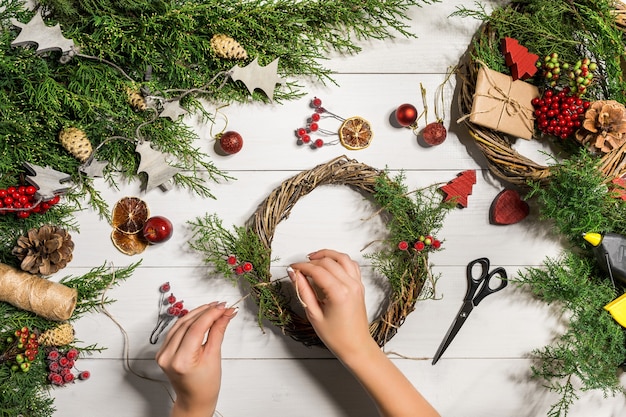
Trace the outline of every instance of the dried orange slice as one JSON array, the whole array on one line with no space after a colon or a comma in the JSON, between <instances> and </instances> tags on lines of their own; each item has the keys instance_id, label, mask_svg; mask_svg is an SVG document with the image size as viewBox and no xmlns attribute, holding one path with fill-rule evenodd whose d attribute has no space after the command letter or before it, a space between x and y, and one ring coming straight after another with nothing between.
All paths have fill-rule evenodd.
<instances>
[{"instance_id":1,"label":"dried orange slice","mask_svg":"<svg viewBox=\"0 0 626 417\"><path fill-rule=\"evenodd\" d=\"M141 234L130 234L122 232L116 229L114 229L111 234L111 239L115 247L121 252L125 254L130 256L141 253L145 250L149 243L145 240Z\"/></svg>"},{"instance_id":2,"label":"dried orange slice","mask_svg":"<svg viewBox=\"0 0 626 417\"><path fill-rule=\"evenodd\" d=\"M123 233L130 234L135 234L142 230L145 223L149 216L149 210L146 203L142 200L136 197L124 197L115 204L112 213L112 226L117 230Z\"/></svg>"},{"instance_id":3,"label":"dried orange slice","mask_svg":"<svg viewBox=\"0 0 626 417\"><path fill-rule=\"evenodd\" d=\"M348 149L353 150L358 150L363 149L369 146L373 138L373 134L370 123L361 117L357 116L346 119L339 129L339 136L341 144Z\"/></svg>"}]
</instances>

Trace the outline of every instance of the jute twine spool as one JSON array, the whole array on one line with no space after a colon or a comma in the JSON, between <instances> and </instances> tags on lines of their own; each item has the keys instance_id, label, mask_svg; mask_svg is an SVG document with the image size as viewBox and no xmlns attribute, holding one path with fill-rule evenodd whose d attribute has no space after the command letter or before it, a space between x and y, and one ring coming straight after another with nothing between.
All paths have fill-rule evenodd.
<instances>
[{"instance_id":1,"label":"jute twine spool","mask_svg":"<svg viewBox=\"0 0 626 417\"><path fill-rule=\"evenodd\" d=\"M5 264L0 263L0 300L8 303L18 308L32 312L43 318L55 321L63 321L70 318L75 308L77 301L77 291L66 286L17 269Z\"/></svg>"}]
</instances>

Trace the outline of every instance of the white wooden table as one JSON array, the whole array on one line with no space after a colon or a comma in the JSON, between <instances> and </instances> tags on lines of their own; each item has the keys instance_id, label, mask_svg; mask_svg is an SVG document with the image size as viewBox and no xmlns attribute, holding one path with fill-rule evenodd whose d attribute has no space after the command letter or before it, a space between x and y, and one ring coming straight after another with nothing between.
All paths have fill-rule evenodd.
<instances>
[{"instance_id":1,"label":"white wooden table","mask_svg":"<svg viewBox=\"0 0 626 417\"><path fill-rule=\"evenodd\" d=\"M411 10L407 17L417 38L364 43L360 56L334 57L326 63L336 71L337 86L302 82L307 93L302 99L278 105L231 105L223 110L229 119L228 129L240 132L245 142L243 151L228 158L215 154L209 134L210 126L188 120L198 129L202 140L198 145L210 155L218 167L234 176L237 180L211 186L217 199L201 199L177 188L165 193L158 189L142 194L138 183L123 185L116 191L102 186L103 194L111 205L124 196L139 196L147 202L153 215L167 216L175 225L174 237L165 244L148 248L141 256L129 257L119 253L109 241L111 227L90 211L79 213L81 233L75 235L75 258L63 274L77 275L106 262L119 267L144 259L132 277L107 293L117 301L108 309L129 335L127 346L119 328L104 314L89 314L75 323L78 338L86 344L96 343L109 349L78 361L76 365L93 373L90 380L53 391L58 416L166 416L172 403L163 384L138 377L126 367L124 347L128 347L131 370L146 376L166 380L153 359L158 347L148 342L156 320L159 285L168 280L175 295L190 308L214 300L236 302L246 291L212 274L199 255L186 245L191 233L186 222L206 213L217 213L226 225L242 225L273 188L296 173L343 154L374 167L405 171L409 189L450 180L465 169L477 169L477 180L467 208L451 211L439 237L445 240L442 250L431 257L434 273L440 275L436 300L422 301L384 350L406 356L392 359L445 417L542 416L557 397L529 379L531 350L545 346L561 329L555 312L513 285L482 302L435 367L431 359L459 308L466 289L465 266L470 260L485 256L513 276L523 267L540 265L546 256L557 256L561 248L547 226L538 221L535 207L523 222L509 226L490 225L488 217L489 205L504 185L487 172L484 160L463 127L456 124L458 115L453 97L454 81L445 88L447 139L442 145L428 148L420 145L411 131L391 126L390 115L401 103L412 103L421 110L420 82L428 89L429 121L434 121L434 94L450 66L458 62L480 22L448 17L462 1L452 0ZM273 416L375 417L373 404L347 371L325 350L301 346L269 325L263 331L256 325L256 307L247 299L229 328L224 343L223 386L218 409L224 417ZM278 226L273 246L273 276L283 276L287 263L303 259L307 253L325 246L349 253L363 264L371 315L381 306L380 283L371 273L360 249L385 232L378 221L362 222L372 211L358 194L344 187L318 189L298 203L290 218ZM359 115L371 121L376 136L371 146L363 151L349 151L338 145L315 150L297 146L293 131L304 123L311 111L308 105L313 96L321 97L326 108L344 117ZM593 392L584 394L572 409L570 416L619 417L626 412L626 397L608 398ZM539 158L534 149L530 157Z\"/></svg>"}]
</instances>

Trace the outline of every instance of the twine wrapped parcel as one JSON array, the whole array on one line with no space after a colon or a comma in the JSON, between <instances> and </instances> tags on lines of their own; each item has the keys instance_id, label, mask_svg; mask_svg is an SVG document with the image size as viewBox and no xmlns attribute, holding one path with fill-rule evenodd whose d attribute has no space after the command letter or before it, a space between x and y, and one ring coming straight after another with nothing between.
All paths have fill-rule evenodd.
<instances>
[{"instance_id":1,"label":"twine wrapped parcel","mask_svg":"<svg viewBox=\"0 0 626 417\"><path fill-rule=\"evenodd\" d=\"M62 321L70 318L75 308L77 301L77 291L62 284L47 280L39 276L24 272L5 264L0 263L0 300L8 303L18 308L32 312L46 319L57 321Z\"/></svg>"}]
</instances>

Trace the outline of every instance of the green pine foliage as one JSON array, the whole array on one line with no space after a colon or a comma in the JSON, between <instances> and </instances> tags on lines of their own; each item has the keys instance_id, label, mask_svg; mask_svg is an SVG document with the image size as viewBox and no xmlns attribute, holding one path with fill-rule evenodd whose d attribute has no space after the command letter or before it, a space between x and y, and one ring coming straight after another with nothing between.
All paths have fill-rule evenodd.
<instances>
[{"instance_id":1,"label":"green pine foliage","mask_svg":"<svg viewBox=\"0 0 626 417\"><path fill-rule=\"evenodd\" d=\"M560 399L548 410L548 416L554 417L566 416L570 407L578 398L577 393L580 385L583 390L600 390L606 395L615 395L623 392L618 375L618 367L626 358L626 334L623 328L602 308L615 298L615 290L606 276L600 275L594 259L569 252L559 259L547 259L543 268L530 268L520 274L519 283L529 288L535 296L549 304L555 304L568 318L568 328L551 344L534 351L535 363L532 369L534 375L549 389L560 394Z\"/></svg>"},{"instance_id":2,"label":"green pine foliage","mask_svg":"<svg viewBox=\"0 0 626 417\"><path fill-rule=\"evenodd\" d=\"M381 275L387 278L393 291L400 294L408 280L417 279L421 271L429 270L428 257L429 250L419 251L410 250L402 251L398 249L398 243L403 241L412 244L428 235L435 237L443 225L446 214L457 205L452 202L441 203L442 197L435 185L422 189L409 191L405 183L405 173L401 173L391 179L386 175L379 176L377 180L376 191L373 195L375 201L379 204L387 222L388 234L385 245L380 250L366 256L371 260L374 267ZM426 299L429 294L422 294Z\"/></svg>"}]
</instances>

